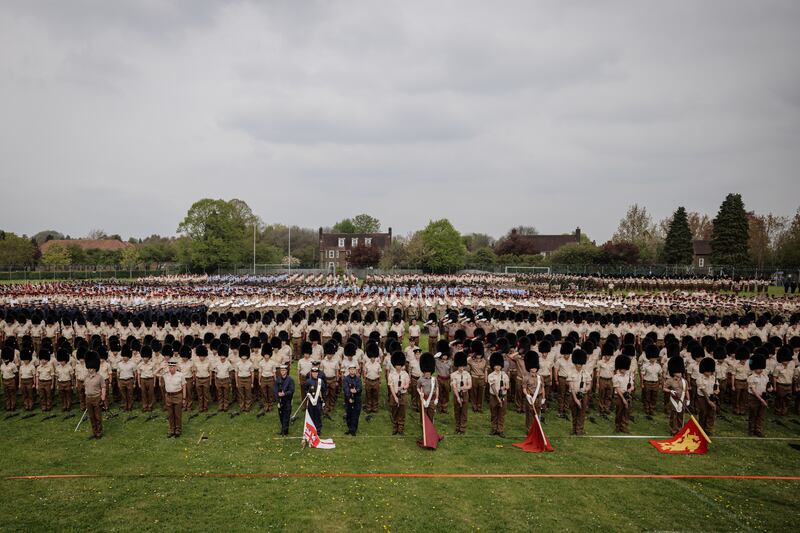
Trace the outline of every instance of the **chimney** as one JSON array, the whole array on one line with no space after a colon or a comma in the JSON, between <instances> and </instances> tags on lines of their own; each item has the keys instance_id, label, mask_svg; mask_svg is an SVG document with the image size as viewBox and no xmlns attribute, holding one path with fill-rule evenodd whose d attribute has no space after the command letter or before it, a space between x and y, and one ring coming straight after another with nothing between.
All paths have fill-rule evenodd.
<instances>
[{"instance_id":1,"label":"chimney","mask_svg":"<svg viewBox=\"0 0 800 533\"><path fill-rule=\"evenodd\" d=\"M579 227L577 227L575 231L576 242L580 243L581 241L581 231Z\"/></svg>"},{"instance_id":2,"label":"chimney","mask_svg":"<svg viewBox=\"0 0 800 533\"><path fill-rule=\"evenodd\" d=\"M388 229L389 242L391 243L392 237L392 229L390 226Z\"/></svg>"}]
</instances>

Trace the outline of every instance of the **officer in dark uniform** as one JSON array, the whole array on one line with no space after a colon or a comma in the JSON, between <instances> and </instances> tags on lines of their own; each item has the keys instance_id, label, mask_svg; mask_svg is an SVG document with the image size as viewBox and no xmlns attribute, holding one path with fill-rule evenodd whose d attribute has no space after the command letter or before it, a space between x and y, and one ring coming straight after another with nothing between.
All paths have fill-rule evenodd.
<instances>
[{"instance_id":1,"label":"officer in dark uniform","mask_svg":"<svg viewBox=\"0 0 800 533\"><path fill-rule=\"evenodd\" d=\"M348 434L356 437L362 405L362 383L361 379L356 373L356 364L350 363L348 367L347 374L343 379L343 387L345 400L346 416L346 421L348 428L347 434Z\"/></svg>"},{"instance_id":2,"label":"officer in dark uniform","mask_svg":"<svg viewBox=\"0 0 800 533\"><path fill-rule=\"evenodd\" d=\"M309 376L305 383L306 395L306 408L317 430L318 435L322 435L322 414L326 392L326 380L320 375L318 363L316 361L311 369Z\"/></svg>"},{"instance_id":3,"label":"officer in dark uniform","mask_svg":"<svg viewBox=\"0 0 800 533\"><path fill-rule=\"evenodd\" d=\"M295 389L295 385L292 378L289 374L287 365L283 364L278 367L279 371L279 375L275 381L274 392L275 397L278 404L278 410L281 426L281 431L278 435L287 436L290 422L292 405L292 399Z\"/></svg>"}]
</instances>

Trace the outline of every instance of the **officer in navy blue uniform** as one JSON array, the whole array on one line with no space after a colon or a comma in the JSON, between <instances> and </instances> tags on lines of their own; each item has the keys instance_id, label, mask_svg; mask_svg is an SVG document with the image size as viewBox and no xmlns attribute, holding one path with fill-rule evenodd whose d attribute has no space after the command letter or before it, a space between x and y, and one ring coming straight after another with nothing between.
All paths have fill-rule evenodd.
<instances>
[{"instance_id":1,"label":"officer in navy blue uniform","mask_svg":"<svg viewBox=\"0 0 800 533\"><path fill-rule=\"evenodd\" d=\"M354 436L357 434L358 426L362 405L362 380L356 373L356 364L350 363L347 374L343 379L343 385L346 413L346 421L348 428L347 434Z\"/></svg>"},{"instance_id":2,"label":"officer in navy blue uniform","mask_svg":"<svg viewBox=\"0 0 800 533\"><path fill-rule=\"evenodd\" d=\"M279 371L279 375L276 379L274 387L274 393L278 406L278 410L281 426L281 431L278 435L287 436L290 422L292 405L292 399L295 389L295 385L293 380L288 371L288 366L284 364L278 367Z\"/></svg>"}]
</instances>

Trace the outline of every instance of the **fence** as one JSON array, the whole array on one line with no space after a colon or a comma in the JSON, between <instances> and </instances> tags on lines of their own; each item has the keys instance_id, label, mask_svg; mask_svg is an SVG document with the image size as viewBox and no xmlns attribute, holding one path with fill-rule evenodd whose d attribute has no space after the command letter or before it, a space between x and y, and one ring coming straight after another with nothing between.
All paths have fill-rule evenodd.
<instances>
[{"instance_id":1,"label":"fence","mask_svg":"<svg viewBox=\"0 0 800 533\"><path fill-rule=\"evenodd\" d=\"M113 279L133 279L151 276L173 275L186 272L185 268L177 264L165 264L151 267L127 267L119 265L72 265L64 267L50 267L40 266L27 268L15 266L8 266L0 269L0 281L36 281L59 280Z\"/></svg>"}]
</instances>

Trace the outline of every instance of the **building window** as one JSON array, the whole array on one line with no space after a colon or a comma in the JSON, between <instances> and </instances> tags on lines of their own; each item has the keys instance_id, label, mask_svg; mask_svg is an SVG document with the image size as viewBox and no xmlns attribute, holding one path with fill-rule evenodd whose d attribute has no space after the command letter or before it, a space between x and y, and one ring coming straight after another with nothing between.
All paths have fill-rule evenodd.
<instances>
[{"instance_id":1,"label":"building window","mask_svg":"<svg viewBox=\"0 0 800 533\"><path fill-rule=\"evenodd\" d=\"M704 258L700 257L702 258L698 258L698 267L702 268L703 266L704 268Z\"/></svg>"},{"instance_id":2,"label":"building window","mask_svg":"<svg viewBox=\"0 0 800 533\"><path fill-rule=\"evenodd\" d=\"M372 238L365 238L364 241L364 245L367 246L371 246Z\"/></svg>"},{"instance_id":3,"label":"building window","mask_svg":"<svg viewBox=\"0 0 800 533\"><path fill-rule=\"evenodd\" d=\"M336 250L336 257L338 260L339 256L339 252L340 254L339 250Z\"/></svg>"},{"instance_id":4,"label":"building window","mask_svg":"<svg viewBox=\"0 0 800 533\"><path fill-rule=\"evenodd\" d=\"M342 248L345 247L345 238L338 238L338 247Z\"/></svg>"},{"instance_id":5,"label":"building window","mask_svg":"<svg viewBox=\"0 0 800 533\"><path fill-rule=\"evenodd\" d=\"M328 265L328 269L331 270L335 270L336 266L335 262L329 262Z\"/></svg>"},{"instance_id":6,"label":"building window","mask_svg":"<svg viewBox=\"0 0 800 533\"><path fill-rule=\"evenodd\" d=\"M335 254L334 250L329 250L328 253L328 258L334 258Z\"/></svg>"},{"instance_id":7,"label":"building window","mask_svg":"<svg viewBox=\"0 0 800 533\"><path fill-rule=\"evenodd\" d=\"M358 246L358 238L356 237L351 239L351 246L354 247Z\"/></svg>"}]
</instances>

